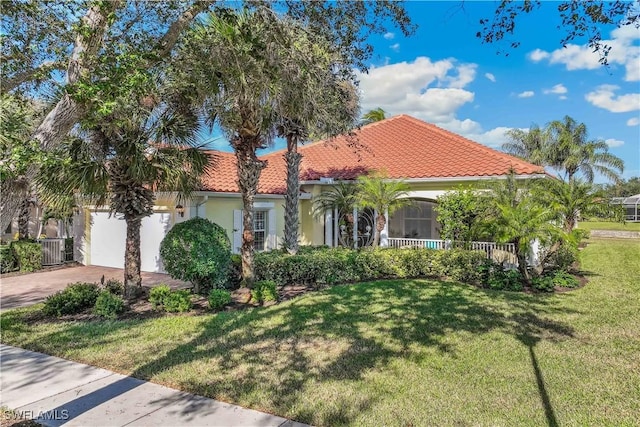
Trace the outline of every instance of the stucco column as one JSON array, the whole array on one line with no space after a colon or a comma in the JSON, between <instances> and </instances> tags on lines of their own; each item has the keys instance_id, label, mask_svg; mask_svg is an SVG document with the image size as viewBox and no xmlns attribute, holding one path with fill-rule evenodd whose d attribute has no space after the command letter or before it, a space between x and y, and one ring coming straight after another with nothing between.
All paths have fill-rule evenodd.
<instances>
[{"instance_id":1,"label":"stucco column","mask_svg":"<svg viewBox=\"0 0 640 427\"><path fill-rule=\"evenodd\" d=\"M333 213L330 209L325 212L325 245L330 246L328 247L333 247L333 237L334 233L333 226Z\"/></svg>"},{"instance_id":2,"label":"stucco column","mask_svg":"<svg viewBox=\"0 0 640 427\"><path fill-rule=\"evenodd\" d=\"M385 225L383 230L381 231L380 236L380 247L388 247L388 237L389 219L389 215L388 210L386 210L384 216L385 214Z\"/></svg>"},{"instance_id":3,"label":"stucco column","mask_svg":"<svg viewBox=\"0 0 640 427\"><path fill-rule=\"evenodd\" d=\"M357 207L353 207L353 244L354 248L358 249L358 211Z\"/></svg>"}]
</instances>

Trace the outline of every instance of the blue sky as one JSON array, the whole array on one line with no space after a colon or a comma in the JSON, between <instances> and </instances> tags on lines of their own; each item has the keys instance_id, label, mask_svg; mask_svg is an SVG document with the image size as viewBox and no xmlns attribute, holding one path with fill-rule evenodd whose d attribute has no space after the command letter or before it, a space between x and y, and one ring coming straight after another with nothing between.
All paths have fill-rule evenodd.
<instances>
[{"instance_id":1,"label":"blue sky","mask_svg":"<svg viewBox=\"0 0 640 427\"><path fill-rule=\"evenodd\" d=\"M479 18L490 17L498 2L440 2L407 2L406 7L418 28L413 36L406 38L398 31L370 37L375 49L368 74L359 74L362 112L381 106L389 116L405 113L438 125L496 149L505 141L504 132L512 128L526 129L533 123L543 126L553 120L559 120L568 115L587 125L590 138L606 140L612 153L625 160L624 177L640 176L640 30L629 26L622 29L608 28L602 33L612 47L607 68L598 64L598 57L580 40L564 48L559 44L563 34L555 28L559 21L554 2L544 2L542 9L520 20L514 38L522 44L513 50L507 40L496 44L483 44L475 35L480 29ZM228 150L228 146L222 138L210 144L216 148ZM282 148L281 143L276 143L275 149Z\"/></svg>"}]
</instances>

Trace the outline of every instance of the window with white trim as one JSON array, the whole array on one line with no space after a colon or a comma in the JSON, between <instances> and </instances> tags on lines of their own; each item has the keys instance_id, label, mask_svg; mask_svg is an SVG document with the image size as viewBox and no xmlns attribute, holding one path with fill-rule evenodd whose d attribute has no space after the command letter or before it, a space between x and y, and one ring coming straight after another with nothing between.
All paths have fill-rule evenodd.
<instances>
[{"instance_id":1,"label":"window with white trim","mask_svg":"<svg viewBox=\"0 0 640 427\"><path fill-rule=\"evenodd\" d=\"M263 210L255 210L254 213L253 223L254 225L254 246L255 250L260 251L265 250L265 246L267 234L267 211Z\"/></svg>"}]
</instances>

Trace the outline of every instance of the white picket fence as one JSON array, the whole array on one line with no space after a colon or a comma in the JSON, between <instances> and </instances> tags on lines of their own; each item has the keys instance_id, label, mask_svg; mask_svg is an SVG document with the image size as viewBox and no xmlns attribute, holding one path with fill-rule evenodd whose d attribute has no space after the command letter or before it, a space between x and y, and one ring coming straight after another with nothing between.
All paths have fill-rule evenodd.
<instances>
[{"instance_id":1,"label":"white picket fence","mask_svg":"<svg viewBox=\"0 0 640 427\"><path fill-rule=\"evenodd\" d=\"M493 242L465 242L428 239L398 238L387 238L388 246L394 248L421 248L441 250L456 248L463 248L473 250L483 251L487 254L487 258L500 262L505 262L513 264L517 263L516 258L515 244L511 243L500 244Z\"/></svg>"}]
</instances>

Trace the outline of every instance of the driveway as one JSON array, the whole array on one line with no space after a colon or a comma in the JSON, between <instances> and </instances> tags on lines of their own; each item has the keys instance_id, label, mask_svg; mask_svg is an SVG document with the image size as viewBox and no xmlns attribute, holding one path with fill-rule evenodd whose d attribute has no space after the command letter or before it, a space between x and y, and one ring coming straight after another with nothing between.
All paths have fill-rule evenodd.
<instances>
[{"instance_id":1,"label":"driveway","mask_svg":"<svg viewBox=\"0 0 640 427\"><path fill-rule=\"evenodd\" d=\"M95 266L78 266L47 271L0 278L0 310L32 305L42 301L48 296L65 288L68 284L78 282L94 282L99 283L104 275L105 281L111 278L123 281L123 269ZM167 284L174 288L180 288L189 287L187 283L172 279L166 274L142 272L142 278L143 286L151 287L162 283Z\"/></svg>"}]
</instances>

